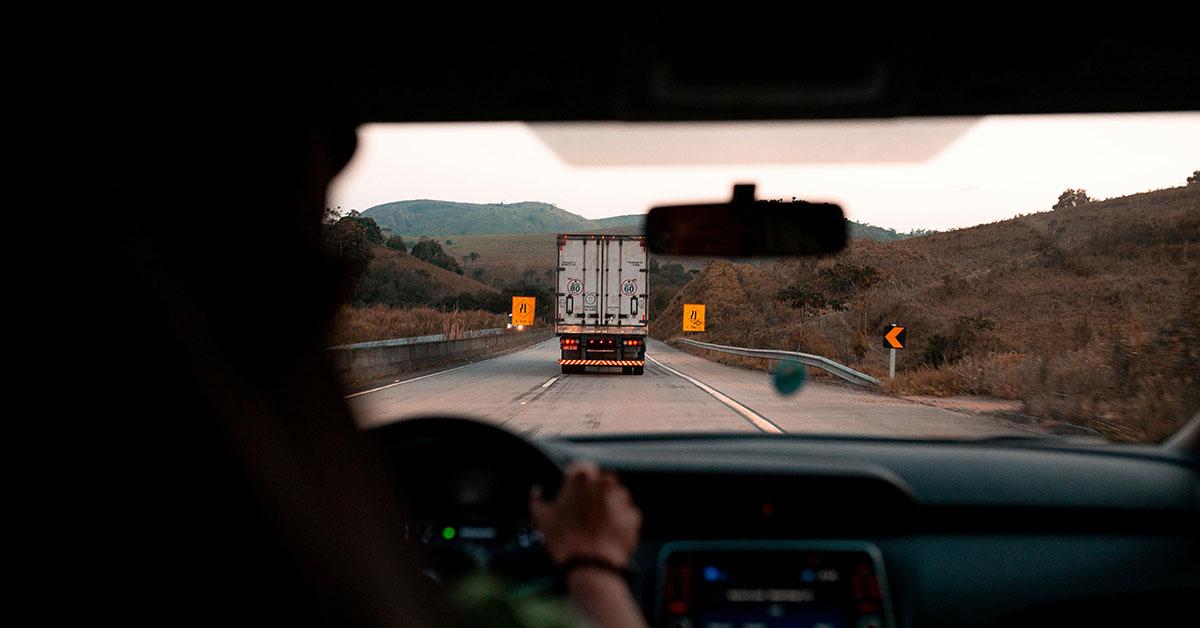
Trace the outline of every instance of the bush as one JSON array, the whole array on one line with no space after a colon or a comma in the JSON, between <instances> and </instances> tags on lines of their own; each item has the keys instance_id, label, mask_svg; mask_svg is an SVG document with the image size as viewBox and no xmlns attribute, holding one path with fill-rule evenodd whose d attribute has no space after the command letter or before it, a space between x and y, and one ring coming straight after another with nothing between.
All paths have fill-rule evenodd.
<instances>
[{"instance_id":1,"label":"bush","mask_svg":"<svg viewBox=\"0 0 1200 628\"><path fill-rule=\"evenodd\" d=\"M335 254L345 261L352 277L359 277L367 270L373 257L370 245L382 243L382 232L373 219L361 216L353 211L347 216L341 218L333 223L326 223L324 227L324 238L326 246Z\"/></svg>"},{"instance_id":2,"label":"bush","mask_svg":"<svg viewBox=\"0 0 1200 628\"><path fill-rule=\"evenodd\" d=\"M1088 196L1084 189L1067 189L1059 196L1058 200L1052 208L1055 210L1075 207L1092 202L1095 200Z\"/></svg>"},{"instance_id":3,"label":"bush","mask_svg":"<svg viewBox=\"0 0 1200 628\"><path fill-rule=\"evenodd\" d=\"M398 235L394 235L388 237L385 241L385 245L389 248L403 253L407 252L407 247L402 237Z\"/></svg>"},{"instance_id":4,"label":"bush","mask_svg":"<svg viewBox=\"0 0 1200 628\"><path fill-rule=\"evenodd\" d=\"M786 303L799 312L802 320L807 316L828 309L834 311L846 310L844 301L840 299L832 299L815 287L804 284L794 284L777 292L775 299Z\"/></svg>"},{"instance_id":5,"label":"bush","mask_svg":"<svg viewBox=\"0 0 1200 628\"><path fill-rule=\"evenodd\" d=\"M357 281L351 302L357 307L372 305L383 305L391 307L401 307L423 305L429 302L432 297L432 281L428 272L423 270L401 269L391 264L380 264L369 269Z\"/></svg>"},{"instance_id":6,"label":"bush","mask_svg":"<svg viewBox=\"0 0 1200 628\"><path fill-rule=\"evenodd\" d=\"M453 257L444 251L441 244L427 237L421 237L418 242L413 244L410 250L411 254L421 260L462 275L464 270Z\"/></svg>"}]
</instances>

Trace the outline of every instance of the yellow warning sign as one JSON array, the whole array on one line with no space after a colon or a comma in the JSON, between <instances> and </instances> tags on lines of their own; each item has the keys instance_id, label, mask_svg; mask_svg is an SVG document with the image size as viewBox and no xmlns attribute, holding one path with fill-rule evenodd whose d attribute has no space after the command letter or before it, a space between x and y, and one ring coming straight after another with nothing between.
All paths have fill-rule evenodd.
<instances>
[{"instance_id":1,"label":"yellow warning sign","mask_svg":"<svg viewBox=\"0 0 1200 628\"><path fill-rule=\"evenodd\" d=\"M512 299L512 325L532 325L534 321L535 301L535 297L522 297L514 296Z\"/></svg>"},{"instance_id":2,"label":"yellow warning sign","mask_svg":"<svg viewBox=\"0 0 1200 628\"><path fill-rule=\"evenodd\" d=\"M701 332L705 330L705 324L704 320L705 314L705 306L700 304L685 304L683 318L683 331L694 331Z\"/></svg>"}]
</instances>

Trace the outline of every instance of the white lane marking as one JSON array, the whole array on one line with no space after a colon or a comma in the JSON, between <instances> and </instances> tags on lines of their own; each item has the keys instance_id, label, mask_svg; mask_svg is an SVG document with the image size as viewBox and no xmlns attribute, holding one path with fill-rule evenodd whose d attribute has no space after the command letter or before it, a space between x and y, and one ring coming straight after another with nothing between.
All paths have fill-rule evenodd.
<instances>
[{"instance_id":1,"label":"white lane marking","mask_svg":"<svg viewBox=\"0 0 1200 628\"><path fill-rule=\"evenodd\" d=\"M390 384L376 388L350 394L345 396L347 399L376 392L404 384L421 380L427 378L437 376L471 366L477 363L472 363L464 365L402 381L396 381Z\"/></svg>"},{"instance_id":2,"label":"white lane marking","mask_svg":"<svg viewBox=\"0 0 1200 628\"><path fill-rule=\"evenodd\" d=\"M750 423L764 432L769 433L781 434L785 432L766 418L761 416L729 397L694 378L678 371L647 355L647 359L665 370L691 383L712 396L747 419Z\"/></svg>"},{"instance_id":3,"label":"white lane marking","mask_svg":"<svg viewBox=\"0 0 1200 628\"><path fill-rule=\"evenodd\" d=\"M542 383L541 388L546 388L552 385L558 378L557 376L553 377L549 380L543 384Z\"/></svg>"},{"instance_id":4,"label":"white lane marking","mask_svg":"<svg viewBox=\"0 0 1200 628\"><path fill-rule=\"evenodd\" d=\"M472 362L448 369L401 381L397 380L390 384L376 388L345 395L345 399L351 398L376 392L397 386L440 375L485 362L490 360L497 359L522 352L554 339L550 338L545 341L534 344L516 351L490 357L483 360Z\"/></svg>"}]
</instances>

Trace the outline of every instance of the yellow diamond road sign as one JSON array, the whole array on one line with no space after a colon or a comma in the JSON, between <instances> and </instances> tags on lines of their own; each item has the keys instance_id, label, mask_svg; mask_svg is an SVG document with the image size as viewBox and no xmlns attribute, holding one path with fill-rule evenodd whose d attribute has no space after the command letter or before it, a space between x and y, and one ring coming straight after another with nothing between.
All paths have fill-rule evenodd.
<instances>
[{"instance_id":1,"label":"yellow diamond road sign","mask_svg":"<svg viewBox=\"0 0 1200 628\"><path fill-rule=\"evenodd\" d=\"M532 325L534 321L535 301L535 297L520 297L514 296L512 299L512 324L517 325Z\"/></svg>"},{"instance_id":2,"label":"yellow diamond road sign","mask_svg":"<svg viewBox=\"0 0 1200 628\"><path fill-rule=\"evenodd\" d=\"M692 331L701 332L705 330L704 320L705 314L705 306L698 304L684 304L683 327L683 331Z\"/></svg>"}]
</instances>

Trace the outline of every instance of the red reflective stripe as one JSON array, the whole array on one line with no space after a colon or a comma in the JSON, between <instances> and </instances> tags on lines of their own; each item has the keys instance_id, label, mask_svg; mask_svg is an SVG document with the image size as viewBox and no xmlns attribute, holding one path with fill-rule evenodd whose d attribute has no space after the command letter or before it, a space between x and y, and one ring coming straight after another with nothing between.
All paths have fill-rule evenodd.
<instances>
[{"instance_id":1,"label":"red reflective stripe","mask_svg":"<svg viewBox=\"0 0 1200 628\"><path fill-rule=\"evenodd\" d=\"M556 363L563 365L620 366L644 366L644 361L626 360L612 361L614 360L560 360Z\"/></svg>"}]
</instances>

